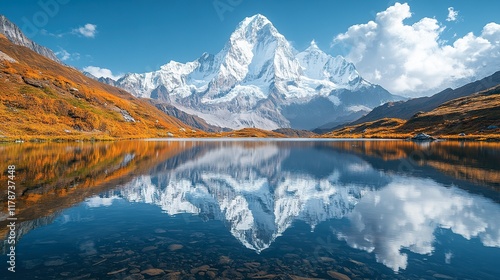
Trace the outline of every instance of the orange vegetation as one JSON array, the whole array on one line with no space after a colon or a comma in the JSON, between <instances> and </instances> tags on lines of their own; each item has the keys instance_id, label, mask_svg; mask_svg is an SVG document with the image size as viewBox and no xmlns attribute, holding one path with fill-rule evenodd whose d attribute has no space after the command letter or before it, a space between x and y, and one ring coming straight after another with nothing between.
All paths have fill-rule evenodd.
<instances>
[{"instance_id":1,"label":"orange vegetation","mask_svg":"<svg viewBox=\"0 0 500 280\"><path fill-rule=\"evenodd\" d=\"M324 138L375 138L398 139L403 139L412 136L412 134L407 132L400 132L399 129L405 124L405 120L397 119L385 118L376 121L363 123L358 125L350 126L345 127L319 136L317 137Z\"/></svg>"},{"instance_id":2,"label":"orange vegetation","mask_svg":"<svg viewBox=\"0 0 500 280\"><path fill-rule=\"evenodd\" d=\"M393 119L387 118L352 126L345 127L320 136L335 138L341 137L360 138L407 138L421 132L427 133L440 138L454 140L462 139L477 140L500 140L500 105L500 85L496 87L471 95L449 101L429 112L424 112L418 113L407 121L399 119Z\"/></svg>"},{"instance_id":3,"label":"orange vegetation","mask_svg":"<svg viewBox=\"0 0 500 280\"><path fill-rule=\"evenodd\" d=\"M64 66L33 52L27 48L15 45L0 34L0 49L18 62L9 62L5 60L0 60L0 137L5 140L20 139L27 140L42 139L112 139L162 137L198 137L207 136L202 132L197 132L177 119L168 116L148 102L134 97L130 94L120 89L103 84L87 77L75 69ZM126 120L128 114L134 121Z\"/></svg>"}]
</instances>

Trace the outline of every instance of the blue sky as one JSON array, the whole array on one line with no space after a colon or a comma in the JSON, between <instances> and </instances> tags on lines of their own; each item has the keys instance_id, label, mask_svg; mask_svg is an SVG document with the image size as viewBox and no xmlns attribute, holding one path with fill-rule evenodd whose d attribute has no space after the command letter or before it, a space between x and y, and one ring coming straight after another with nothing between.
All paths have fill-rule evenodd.
<instances>
[{"instance_id":1,"label":"blue sky","mask_svg":"<svg viewBox=\"0 0 500 280\"><path fill-rule=\"evenodd\" d=\"M359 39L355 39L352 34L347 34L349 27L377 20L377 14L395 5L396 1L353 0L345 1L319 0L315 1L297 0L278 1L266 0L182 0L160 1L146 0L142 1L120 0L97 1L87 0L18 0L1 2L0 11L23 30L33 40L54 50L65 63L81 69L92 66L109 69L115 76L129 72L143 72L152 71L171 60L182 62L196 60L203 52L216 53L221 50L238 23L246 17L259 13L265 15L276 27L299 51L305 49L313 38L325 52L334 55L341 54L359 65L360 72L372 79L380 79L383 86L386 79L381 70L363 66L366 62L353 52ZM411 17L405 18L404 24L411 25L425 18L434 19L441 28L437 41L442 45L450 44L472 32L479 37L486 24L493 22L500 23L500 1L488 1L444 0L440 1L414 0L400 3L407 3L411 10ZM390 90L403 92L412 85L409 81L405 87L388 86ZM450 8L457 13L450 19ZM347 36L340 40L339 33Z\"/></svg>"}]
</instances>

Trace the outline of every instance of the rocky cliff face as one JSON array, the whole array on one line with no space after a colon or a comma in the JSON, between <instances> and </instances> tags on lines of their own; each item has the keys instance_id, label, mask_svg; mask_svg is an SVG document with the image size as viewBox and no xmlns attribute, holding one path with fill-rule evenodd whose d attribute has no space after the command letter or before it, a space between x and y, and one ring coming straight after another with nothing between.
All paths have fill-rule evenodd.
<instances>
[{"instance_id":1,"label":"rocky cliff face","mask_svg":"<svg viewBox=\"0 0 500 280\"><path fill-rule=\"evenodd\" d=\"M26 47L42 55L55 61L59 62L59 60L52 50L49 49L34 42L25 36L19 28L4 16L0 14L0 33L4 35L14 44Z\"/></svg>"}]
</instances>

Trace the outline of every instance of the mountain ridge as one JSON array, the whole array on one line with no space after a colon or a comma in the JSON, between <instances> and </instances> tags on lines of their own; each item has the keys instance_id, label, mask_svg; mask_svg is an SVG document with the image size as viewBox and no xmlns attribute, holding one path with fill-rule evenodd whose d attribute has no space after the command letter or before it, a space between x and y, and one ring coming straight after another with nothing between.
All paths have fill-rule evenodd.
<instances>
[{"instance_id":1,"label":"mountain ridge","mask_svg":"<svg viewBox=\"0 0 500 280\"><path fill-rule=\"evenodd\" d=\"M404 138L411 137L418 133L425 133L448 139L464 140L465 139L498 141L500 132L500 83L496 86L461 97L450 100L441 104L432 110L427 112L419 112L415 114L407 120L395 118L384 118L366 122L344 126L321 136L322 137L385 138ZM480 88L487 84L479 81L466 85L460 89ZM481 80L494 81L500 72ZM454 93L452 90L446 90L441 93L447 94ZM478 83L481 84L478 88Z\"/></svg>"},{"instance_id":2,"label":"mountain ridge","mask_svg":"<svg viewBox=\"0 0 500 280\"><path fill-rule=\"evenodd\" d=\"M10 58L0 59L0 124L0 138L4 141L14 140L81 139L116 139L179 136L200 136L204 133L192 131L191 127L172 117L166 115L154 106L143 100L138 99L124 90L101 83L87 77L77 70L50 59L35 52L27 47L14 44L4 35L0 33L0 48L4 54Z\"/></svg>"},{"instance_id":3,"label":"mountain ridge","mask_svg":"<svg viewBox=\"0 0 500 280\"><path fill-rule=\"evenodd\" d=\"M12 42L17 45L27 47L41 55L42 55L57 62L61 62L59 60L53 51L46 47L42 46L38 44L26 37L20 29L3 15L0 15L0 34L4 35Z\"/></svg>"},{"instance_id":4,"label":"mountain ridge","mask_svg":"<svg viewBox=\"0 0 500 280\"><path fill-rule=\"evenodd\" d=\"M398 118L407 120L419 112L429 112L446 102L473 94L477 92L482 91L500 84L500 71L499 71L487 77L454 89L449 88L429 97L424 97L416 98L405 101L387 103L375 108L368 114L351 123L350 125L354 125L377 120L383 118Z\"/></svg>"},{"instance_id":5,"label":"mountain ridge","mask_svg":"<svg viewBox=\"0 0 500 280\"><path fill-rule=\"evenodd\" d=\"M248 127L253 127L271 130L281 128L311 129L340 117L348 115L353 111L368 110L387 101L401 100L400 97L392 95L380 86L369 83L360 76L353 64L348 62L341 56L333 57L321 51L313 41L308 49L299 53L272 24L265 16L258 14L246 18L240 23L220 52L215 55L205 53L198 59L185 63L171 61L161 67L156 71L140 74L131 72L113 83L139 97L151 98L168 102L186 113L200 117L212 125L237 129ZM322 108L317 111L314 104L321 104Z\"/></svg>"}]
</instances>

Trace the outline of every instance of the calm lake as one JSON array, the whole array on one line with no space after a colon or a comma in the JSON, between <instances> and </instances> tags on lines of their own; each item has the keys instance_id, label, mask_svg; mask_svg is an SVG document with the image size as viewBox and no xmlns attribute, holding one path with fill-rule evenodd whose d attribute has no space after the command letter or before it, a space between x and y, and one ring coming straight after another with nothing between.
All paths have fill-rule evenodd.
<instances>
[{"instance_id":1,"label":"calm lake","mask_svg":"<svg viewBox=\"0 0 500 280\"><path fill-rule=\"evenodd\" d=\"M8 144L0 146L3 191L7 189L8 165L16 166L16 224L15 273L8 271L9 244L1 243L0 272L1 279L370 279L500 279L500 143L437 142L421 144L403 141L299 141L257 140L219 141L128 141L101 143ZM0 234L5 241L9 235L6 192L1 193Z\"/></svg>"}]
</instances>

